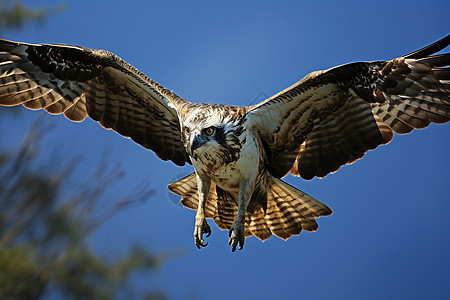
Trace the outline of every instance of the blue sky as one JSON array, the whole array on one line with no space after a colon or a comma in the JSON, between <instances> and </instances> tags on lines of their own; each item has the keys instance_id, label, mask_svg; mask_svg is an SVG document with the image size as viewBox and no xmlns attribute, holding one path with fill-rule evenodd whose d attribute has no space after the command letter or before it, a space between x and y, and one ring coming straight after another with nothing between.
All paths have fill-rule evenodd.
<instances>
[{"instance_id":1,"label":"blue sky","mask_svg":"<svg viewBox=\"0 0 450 300\"><path fill-rule=\"evenodd\" d=\"M114 163L119 161L127 175L111 194L111 198L145 180L157 191L144 205L121 212L99 229L90 239L94 248L101 253L123 253L132 242L140 242L155 251L184 249L183 256L168 261L156 275L140 274L134 278L136 290L149 286L164 289L172 299L271 299L275 298L354 299L448 299L450 295L450 193L448 175L449 168L450 130L449 125L434 125L404 136L395 136L393 142L368 153L363 159L325 178L306 181L289 176L285 180L333 208L333 216L318 218L319 230L313 233L305 232L286 241L273 237L263 243L253 237L246 240L244 250L232 254L228 244L228 232L219 230L213 223L209 246L199 251L194 245L192 236L195 212L180 207L168 194L166 186L176 177L194 171L190 166L181 168L160 160L152 153L89 120L77 125L62 118L48 117L55 120L56 127L46 139L44 150L62 149L84 154L76 170L79 175L87 174L108 148ZM262 94L269 96L296 82L309 72L354 61L389 59L414 51L449 34L450 1L313 1L224 1L218 4L207 1L80 1L69 1L66 10L39 26L7 33L4 38L28 42L65 43L109 50L120 56L156 81L191 101L246 105ZM10 119L0 121L7 129L1 140L17 141L23 136L36 113L28 112L19 121ZM24 2L36 7L54 4L58 1L29 1Z\"/></svg>"}]
</instances>

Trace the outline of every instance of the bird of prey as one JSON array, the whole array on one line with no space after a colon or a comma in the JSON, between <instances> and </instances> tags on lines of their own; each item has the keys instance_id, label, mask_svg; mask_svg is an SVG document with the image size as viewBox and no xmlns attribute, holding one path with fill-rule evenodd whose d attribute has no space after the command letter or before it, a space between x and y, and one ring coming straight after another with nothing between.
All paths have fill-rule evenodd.
<instances>
[{"instance_id":1,"label":"bird of prey","mask_svg":"<svg viewBox=\"0 0 450 300\"><path fill-rule=\"evenodd\" d=\"M191 103L160 85L117 56L107 51L60 44L33 44L0 40L0 105L7 106L21 105L33 110L44 109L51 114L62 114L70 120L79 122L88 117L145 147L154 151L159 158L171 161L177 165L192 164L196 172L168 185L169 191L182 196L181 204L196 211L193 242L200 249L208 244L203 239L212 233L205 218L212 218L219 228L229 230L229 244L233 251L243 248L245 237L253 235L264 241L274 234L284 240L303 231L315 231L318 227L315 218L331 214L329 207L280 179L289 174L307 179L323 177L360 158L368 151L391 141L394 132L404 134L432 123L444 123L450 120L450 53L435 55L450 44L450 35L435 43L415 52L388 61L355 62L311 73L293 85L262 102L251 106L236 106L206 103Z\"/></svg>"}]
</instances>

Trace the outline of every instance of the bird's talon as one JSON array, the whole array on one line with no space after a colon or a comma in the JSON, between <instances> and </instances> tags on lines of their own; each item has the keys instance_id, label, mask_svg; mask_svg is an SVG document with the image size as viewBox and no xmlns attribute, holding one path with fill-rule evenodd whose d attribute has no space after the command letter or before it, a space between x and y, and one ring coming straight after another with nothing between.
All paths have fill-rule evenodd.
<instances>
[{"instance_id":1,"label":"bird's talon","mask_svg":"<svg viewBox=\"0 0 450 300\"><path fill-rule=\"evenodd\" d=\"M196 223L194 232L194 236L195 244L198 249L200 249L207 246L209 244L203 239L202 235L206 233L206 237L209 237L211 234L211 230L208 224L204 218L203 221Z\"/></svg>"},{"instance_id":2,"label":"bird's talon","mask_svg":"<svg viewBox=\"0 0 450 300\"><path fill-rule=\"evenodd\" d=\"M244 224L241 222L237 222L235 221L229 231L229 235L230 239L229 239L228 243L232 248L232 252L236 251L237 246L239 246L238 249L241 250L243 249L245 238L244 228Z\"/></svg>"}]
</instances>

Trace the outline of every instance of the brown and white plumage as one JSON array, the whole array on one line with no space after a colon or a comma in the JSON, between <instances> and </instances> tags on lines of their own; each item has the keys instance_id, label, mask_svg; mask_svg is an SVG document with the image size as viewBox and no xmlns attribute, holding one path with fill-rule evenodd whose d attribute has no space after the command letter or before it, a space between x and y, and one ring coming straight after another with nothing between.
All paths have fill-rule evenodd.
<instances>
[{"instance_id":1,"label":"brown and white plumage","mask_svg":"<svg viewBox=\"0 0 450 300\"><path fill-rule=\"evenodd\" d=\"M175 106L187 102L155 82L115 55L107 51L66 45L37 45L1 40L0 45L0 104L7 106L22 104L29 109L44 109L51 114L62 114L71 121L81 122L88 116L97 121L105 128L112 129L122 135L130 138L146 148L151 149L162 159L171 160L178 165L183 165L189 160L180 140L180 126Z\"/></svg>"},{"instance_id":2,"label":"brown and white plumage","mask_svg":"<svg viewBox=\"0 0 450 300\"><path fill-rule=\"evenodd\" d=\"M402 57L388 61L352 63L323 71L313 72L297 83L267 100L255 106L249 114L260 123L260 133L269 146L273 162L269 167L272 173L282 177L288 173L308 179L316 176L321 177L337 170L343 165L351 163L360 158L368 151L391 141L394 132L401 134L408 133L415 128L423 128L432 123L447 123L450 115L450 71L447 67L450 63L450 54L443 54L432 57L428 56L446 47L450 41L450 35L440 41L423 49Z\"/></svg>"},{"instance_id":3,"label":"brown and white plumage","mask_svg":"<svg viewBox=\"0 0 450 300\"><path fill-rule=\"evenodd\" d=\"M313 231L317 229L316 217L331 214L331 210L324 204L279 179L290 173L307 179L324 176L362 157L367 151L390 141L394 133L405 134L416 128L423 128L432 123L444 123L450 120L450 53L431 56L450 44L450 35L434 44L405 56L388 61L362 62L348 64L322 71L313 72L292 86L257 105L240 107L226 105L190 103L155 82L110 52L65 45L36 45L0 40L0 105L9 106L22 104L29 109L44 109L52 114L63 114L72 121L83 121L88 115L106 128L111 129L153 151L162 159L172 161L178 165L192 163L196 172L168 186L171 191L182 196L182 205L197 210L194 238L197 247L205 246L202 236L211 232L205 218L212 218L220 228L230 230L230 244L234 251L238 245L242 248L245 236L254 235L263 241L273 234L285 239L304 230Z\"/></svg>"},{"instance_id":4,"label":"brown and white plumage","mask_svg":"<svg viewBox=\"0 0 450 300\"><path fill-rule=\"evenodd\" d=\"M273 234L283 239L287 239L293 235L299 235L301 230L314 231L318 228L315 218L323 215L327 215L331 214L331 210L325 205L303 192L278 179L271 177L267 184L269 191L267 195L267 206L265 210L260 206L254 203L255 207L251 207L245 220L246 229L245 237L253 235L262 240L266 240ZM230 229L237 212L236 200L228 193L224 198L223 191L217 193L216 185L213 184L206 202L205 217L213 219L218 227L222 229ZM181 202L185 207L196 210L199 202L195 172L169 185L169 189L176 194L183 196ZM217 195L221 195L220 199Z\"/></svg>"}]
</instances>

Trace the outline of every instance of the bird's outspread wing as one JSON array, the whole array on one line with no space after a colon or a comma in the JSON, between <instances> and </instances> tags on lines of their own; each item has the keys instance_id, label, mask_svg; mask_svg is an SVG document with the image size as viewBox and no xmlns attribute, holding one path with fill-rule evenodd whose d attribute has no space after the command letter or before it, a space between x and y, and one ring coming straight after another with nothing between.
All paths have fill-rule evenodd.
<instances>
[{"instance_id":1,"label":"bird's outspread wing","mask_svg":"<svg viewBox=\"0 0 450 300\"><path fill-rule=\"evenodd\" d=\"M404 134L416 128L423 128L432 123L444 123L450 120L450 53L431 56L450 44L450 35L434 44L413 53L388 61L365 62L351 63L323 71L313 72L297 83L263 102L250 108L247 118L251 120L259 133L269 158L268 168L273 176L282 177L288 173L308 179L316 176L321 177L337 170L343 165L351 163L360 158L369 150L391 141L394 132Z\"/></svg>"},{"instance_id":2,"label":"bird's outspread wing","mask_svg":"<svg viewBox=\"0 0 450 300\"><path fill-rule=\"evenodd\" d=\"M107 51L91 49L75 46L52 44L31 44L0 40L0 105L9 106L22 104L26 107L34 110L43 109L52 114L63 114L72 121L82 121L88 116L97 121L105 128L112 129L120 134L133 140L144 147L153 150L161 159L171 160L178 165L184 165L189 159L181 141L180 124L177 114L177 107L182 106L188 102L155 82L115 55Z\"/></svg>"}]
</instances>

